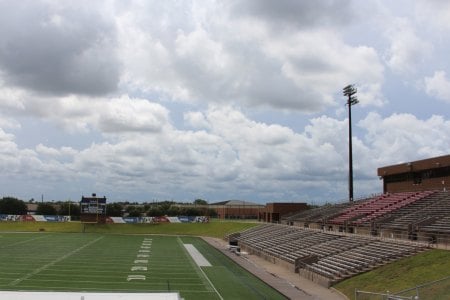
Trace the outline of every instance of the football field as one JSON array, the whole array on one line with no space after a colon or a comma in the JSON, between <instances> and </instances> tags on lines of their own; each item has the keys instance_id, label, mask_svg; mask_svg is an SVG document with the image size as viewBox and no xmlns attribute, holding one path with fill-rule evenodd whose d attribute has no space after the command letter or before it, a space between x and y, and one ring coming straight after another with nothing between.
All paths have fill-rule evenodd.
<instances>
[{"instance_id":1,"label":"football field","mask_svg":"<svg viewBox=\"0 0 450 300\"><path fill-rule=\"evenodd\" d=\"M0 290L26 291L107 292L133 293L138 292L178 292L185 299L285 299L282 295L234 263L228 258L199 238L179 236L130 235L67 233L0 233Z\"/></svg>"}]
</instances>

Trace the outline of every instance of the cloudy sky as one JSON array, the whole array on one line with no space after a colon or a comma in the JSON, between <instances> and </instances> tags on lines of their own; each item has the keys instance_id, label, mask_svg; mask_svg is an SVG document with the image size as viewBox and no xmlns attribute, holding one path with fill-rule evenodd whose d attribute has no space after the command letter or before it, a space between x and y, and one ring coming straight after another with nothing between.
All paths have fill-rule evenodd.
<instances>
[{"instance_id":1,"label":"cloudy sky","mask_svg":"<svg viewBox=\"0 0 450 300\"><path fill-rule=\"evenodd\" d=\"M279 0L165 1L26 1L0 0L0 196L14 196L21 199L74 200L94 192L113 201L127 200L138 201L168 200L191 201L199 197L210 202L231 199L243 199L256 202L303 201L310 203L338 202L347 198L348 150L348 112L341 89L348 84L356 84L360 103L352 107L355 197L382 192L382 183L375 174L378 167L441 155L449 154L450 144L450 2L441 0L391 1L322 0L318 1Z\"/></svg>"}]
</instances>

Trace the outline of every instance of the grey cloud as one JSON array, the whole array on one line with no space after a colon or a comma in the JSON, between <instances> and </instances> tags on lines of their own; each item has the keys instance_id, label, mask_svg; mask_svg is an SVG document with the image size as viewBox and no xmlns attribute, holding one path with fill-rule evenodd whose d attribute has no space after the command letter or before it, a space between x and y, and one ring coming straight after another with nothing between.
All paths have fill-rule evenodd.
<instances>
[{"instance_id":1,"label":"grey cloud","mask_svg":"<svg viewBox=\"0 0 450 300\"><path fill-rule=\"evenodd\" d=\"M77 6L68 6L62 7L48 2L26 1L12 2L3 0L0 4L0 33L2 37L0 41L0 68L6 81L15 85L47 94L87 94L96 95L103 94L116 90L119 78L119 66L115 52L115 45L116 41L114 24L103 17L97 9L90 9L90 2L77 2ZM89 4L85 8L82 4Z\"/></svg>"},{"instance_id":2,"label":"grey cloud","mask_svg":"<svg viewBox=\"0 0 450 300\"><path fill-rule=\"evenodd\" d=\"M341 1L337 0L317 1L279 0L280 1L267 0L238 0L233 2L232 11L234 14L252 16L270 22L272 26L278 27L280 24L286 26L291 26L299 28L312 27L328 25L328 26L345 25L354 17L350 8L350 0Z\"/></svg>"}]
</instances>

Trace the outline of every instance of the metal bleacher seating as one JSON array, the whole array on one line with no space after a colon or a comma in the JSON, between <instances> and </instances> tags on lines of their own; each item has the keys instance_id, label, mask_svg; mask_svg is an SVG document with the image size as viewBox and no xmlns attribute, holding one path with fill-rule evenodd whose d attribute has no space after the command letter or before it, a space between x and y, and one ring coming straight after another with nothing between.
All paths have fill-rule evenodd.
<instances>
[{"instance_id":1,"label":"metal bleacher seating","mask_svg":"<svg viewBox=\"0 0 450 300\"><path fill-rule=\"evenodd\" d=\"M338 281L342 279L368 270L391 261L423 250L424 248L413 244L400 242L384 241L373 237L354 235L341 235L292 226L273 224L265 224L243 232L237 238L239 244L253 250L293 264L299 259L311 257L315 258L313 262L303 263L300 267L320 275L331 281Z\"/></svg>"},{"instance_id":2,"label":"metal bleacher seating","mask_svg":"<svg viewBox=\"0 0 450 300\"><path fill-rule=\"evenodd\" d=\"M388 214L394 211L409 205L432 194L434 192L406 192L402 193L385 194L354 205L342 211L340 215L330 220L329 223L334 224L339 224L362 225L365 223L370 223L371 221Z\"/></svg>"},{"instance_id":3,"label":"metal bleacher seating","mask_svg":"<svg viewBox=\"0 0 450 300\"><path fill-rule=\"evenodd\" d=\"M382 228L387 228L399 230L407 230L416 224L427 223L428 220L430 224L429 230L433 227L432 223L436 223L436 229L439 229L439 221L450 214L450 198L448 192L437 191L435 192L431 192L426 196L409 205L396 210L388 214L382 218L376 220L377 225ZM441 223L444 227L445 221ZM423 226L423 228L427 228L427 226Z\"/></svg>"}]
</instances>

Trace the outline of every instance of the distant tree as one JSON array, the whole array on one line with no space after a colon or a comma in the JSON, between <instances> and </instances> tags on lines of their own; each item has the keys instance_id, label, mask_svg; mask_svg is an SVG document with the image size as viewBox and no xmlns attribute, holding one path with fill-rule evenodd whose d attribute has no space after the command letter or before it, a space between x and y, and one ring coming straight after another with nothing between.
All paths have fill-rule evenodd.
<instances>
[{"instance_id":1,"label":"distant tree","mask_svg":"<svg viewBox=\"0 0 450 300\"><path fill-rule=\"evenodd\" d=\"M140 217L144 211L144 207L136 204L132 204L134 205L128 205L125 210L128 214L128 216L133 217Z\"/></svg>"},{"instance_id":2,"label":"distant tree","mask_svg":"<svg viewBox=\"0 0 450 300\"><path fill-rule=\"evenodd\" d=\"M181 215L192 216L198 216L202 215L202 210L194 207L186 207L188 208L184 208L180 213Z\"/></svg>"},{"instance_id":3,"label":"distant tree","mask_svg":"<svg viewBox=\"0 0 450 300\"><path fill-rule=\"evenodd\" d=\"M3 197L0 201L0 213L5 214L7 214L22 215L27 213L27 207L24 201L11 197Z\"/></svg>"},{"instance_id":4,"label":"distant tree","mask_svg":"<svg viewBox=\"0 0 450 300\"><path fill-rule=\"evenodd\" d=\"M165 214L169 216L176 216L180 215L180 211L179 207L173 205L168 209L166 210Z\"/></svg>"},{"instance_id":5,"label":"distant tree","mask_svg":"<svg viewBox=\"0 0 450 300\"><path fill-rule=\"evenodd\" d=\"M169 210L173 203L173 201L162 201L164 202L160 202L156 204L166 215L168 210Z\"/></svg>"},{"instance_id":6,"label":"distant tree","mask_svg":"<svg viewBox=\"0 0 450 300\"><path fill-rule=\"evenodd\" d=\"M217 217L217 212L213 209L208 208L205 213L204 215L206 216L213 217L213 218Z\"/></svg>"},{"instance_id":7,"label":"distant tree","mask_svg":"<svg viewBox=\"0 0 450 300\"><path fill-rule=\"evenodd\" d=\"M119 203L108 203L106 207L106 214L111 217L121 217L122 215L123 205Z\"/></svg>"},{"instance_id":8,"label":"distant tree","mask_svg":"<svg viewBox=\"0 0 450 300\"><path fill-rule=\"evenodd\" d=\"M152 207L147 211L147 216L152 217L165 215L161 209L157 206L156 205Z\"/></svg>"},{"instance_id":9,"label":"distant tree","mask_svg":"<svg viewBox=\"0 0 450 300\"><path fill-rule=\"evenodd\" d=\"M67 202L61 202L60 207L60 208L58 211L58 215L66 216L70 215L71 216L79 216L80 214L80 208L78 204L77 203Z\"/></svg>"},{"instance_id":10,"label":"distant tree","mask_svg":"<svg viewBox=\"0 0 450 300\"><path fill-rule=\"evenodd\" d=\"M198 199L194 200L193 204L196 205L208 205L208 202L205 200L201 199Z\"/></svg>"},{"instance_id":11,"label":"distant tree","mask_svg":"<svg viewBox=\"0 0 450 300\"><path fill-rule=\"evenodd\" d=\"M141 211L137 209L132 209L134 210L130 210L128 213L128 216L131 217L139 217L143 214L142 213Z\"/></svg>"},{"instance_id":12,"label":"distant tree","mask_svg":"<svg viewBox=\"0 0 450 300\"><path fill-rule=\"evenodd\" d=\"M45 203L39 203L36 210L36 214L39 215L55 215L57 214L57 210L56 209L52 204L43 202Z\"/></svg>"}]
</instances>

